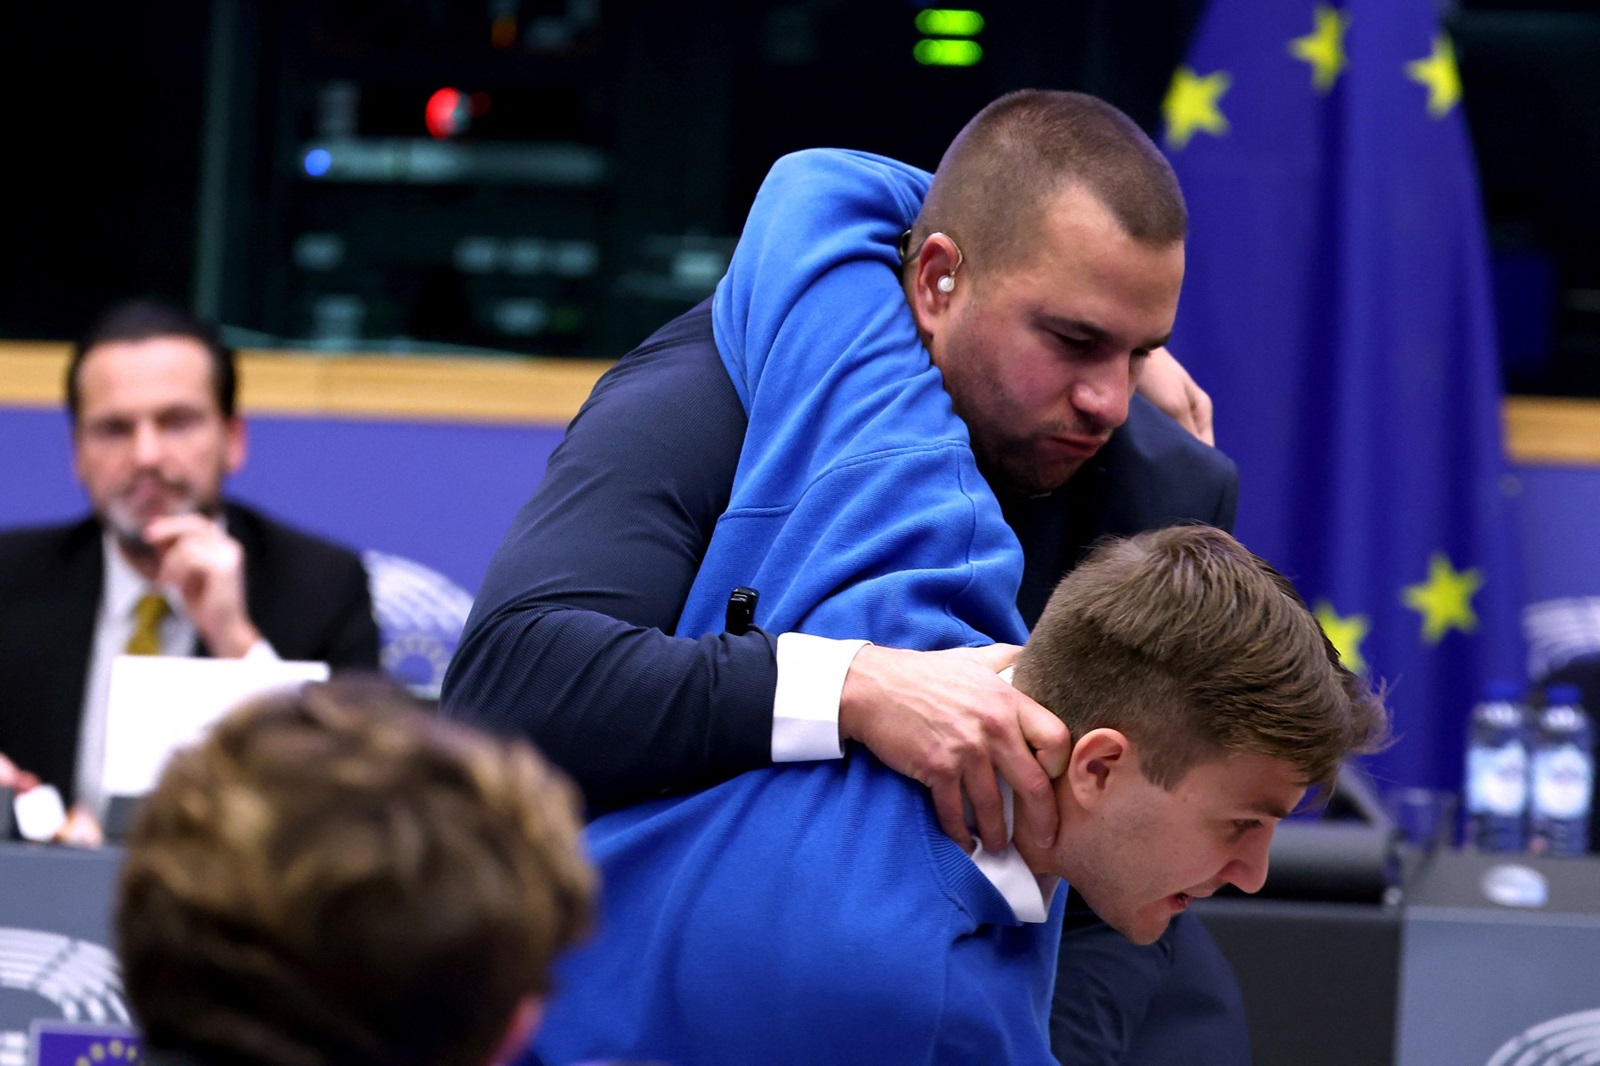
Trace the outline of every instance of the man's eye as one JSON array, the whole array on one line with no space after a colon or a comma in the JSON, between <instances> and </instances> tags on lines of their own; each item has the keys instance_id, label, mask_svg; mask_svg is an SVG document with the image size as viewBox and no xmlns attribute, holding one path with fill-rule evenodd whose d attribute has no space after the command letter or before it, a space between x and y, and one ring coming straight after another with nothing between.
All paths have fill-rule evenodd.
<instances>
[{"instance_id":1,"label":"man's eye","mask_svg":"<svg viewBox=\"0 0 1600 1066\"><path fill-rule=\"evenodd\" d=\"M196 411L180 410L163 414L160 419L161 427L168 431L184 431L193 428L201 423L202 415Z\"/></svg>"},{"instance_id":2,"label":"man's eye","mask_svg":"<svg viewBox=\"0 0 1600 1066\"><path fill-rule=\"evenodd\" d=\"M102 421L91 423L87 429L88 435L95 440L109 441L128 436L131 432L131 423L120 421Z\"/></svg>"},{"instance_id":3,"label":"man's eye","mask_svg":"<svg viewBox=\"0 0 1600 1066\"><path fill-rule=\"evenodd\" d=\"M1234 820L1232 824L1235 836L1241 836L1250 831L1259 828L1262 824L1258 819L1241 819L1239 820Z\"/></svg>"}]
</instances>

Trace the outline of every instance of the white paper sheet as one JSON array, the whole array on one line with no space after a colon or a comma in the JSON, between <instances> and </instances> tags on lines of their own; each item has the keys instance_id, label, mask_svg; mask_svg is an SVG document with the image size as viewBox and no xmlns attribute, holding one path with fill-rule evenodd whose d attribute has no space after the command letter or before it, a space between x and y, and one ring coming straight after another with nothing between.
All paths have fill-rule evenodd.
<instances>
[{"instance_id":1,"label":"white paper sheet","mask_svg":"<svg viewBox=\"0 0 1600 1066\"><path fill-rule=\"evenodd\" d=\"M326 680L330 672L326 663L266 659L234 660L181 657L123 655L113 659L107 713L103 791L108 796L137 796L151 791L170 752L198 739L209 725L249 697L305 682Z\"/></svg>"}]
</instances>

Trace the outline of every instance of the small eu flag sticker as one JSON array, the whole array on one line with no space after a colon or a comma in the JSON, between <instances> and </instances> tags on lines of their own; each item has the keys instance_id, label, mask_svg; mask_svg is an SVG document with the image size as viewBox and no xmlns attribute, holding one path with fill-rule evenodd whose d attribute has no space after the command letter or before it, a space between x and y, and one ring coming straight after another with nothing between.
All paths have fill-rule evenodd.
<instances>
[{"instance_id":1,"label":"small eu flag sticker","mask_svg":"<svg viewBox=\"0 0 1600 1066\"><path fill-rule=\"evenodd\" d=\"M78 1023L41 1020L35 1022L31 1030L32 1051L31 1062L37 1066L140 1066L144 1061L142 1040L136 1031L126 1026L87 1025Z\"/></svg>"}]
</instances>

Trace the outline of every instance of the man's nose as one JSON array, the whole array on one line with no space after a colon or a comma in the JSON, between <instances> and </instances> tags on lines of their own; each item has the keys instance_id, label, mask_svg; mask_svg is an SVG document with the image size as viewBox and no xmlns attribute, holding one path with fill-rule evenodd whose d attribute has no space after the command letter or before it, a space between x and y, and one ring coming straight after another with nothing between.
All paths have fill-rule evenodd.
<instances>
[{"instance_id":1,"label":"man's nose","mask_svg":"<svg viewBox=\"0 0 1600 1066\"><path fill-rule=\"evenodd\" d=\"M136 466L147 467L158 465L162 451L162 436L159 428L154 421L146 420L136 423L133 432L133 455Z\"/></svg>"},{"instance_id":2,"label":"man's nose","mask_svg":"<svg viewBox=\"0 0 1600 1066\"><path fill-rule=\"evenodd\" d=\"M1127 420L1133 385L1126 360L1106 360L1102 364L1086 369L1074 385L1071 396L1073 408L1087 420L1092 420L1096 427L1108 431L1120 426Z\"/></svg>"},{"instance_id":3,"label":"man's nose","mask_svg":"<svg viewBox=\"0 0 1600 1066\"><path fill-rule=\"evenodd\" d=\"M1223 872L1222 878L1246 893L1254 894L1263 887L1268 875L1270 848L1273 833L1269 832L1257 832L1247 834Z\"/></svg>"}]
</instances>

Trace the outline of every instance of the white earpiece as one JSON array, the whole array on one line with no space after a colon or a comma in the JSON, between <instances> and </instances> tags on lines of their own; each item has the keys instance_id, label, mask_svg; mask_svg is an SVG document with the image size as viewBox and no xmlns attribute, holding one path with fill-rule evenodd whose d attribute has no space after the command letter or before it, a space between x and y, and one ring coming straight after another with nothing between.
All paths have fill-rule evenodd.
<instances>
[{"instance_id":1,"label":"white earpiece","mask_svg":"<svg viewBox=\"0 0 1600 1066\"><path fill-rule=\"evenodd\" d=\"M948 294L954 291L955 285L955 279L953 274L946 274L937 279L936 286L941 293Z\"/></svg>"}]
</instances>

